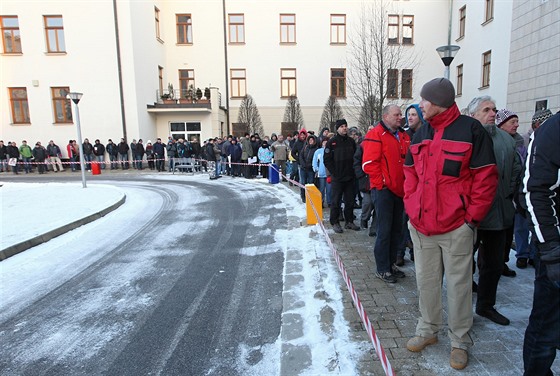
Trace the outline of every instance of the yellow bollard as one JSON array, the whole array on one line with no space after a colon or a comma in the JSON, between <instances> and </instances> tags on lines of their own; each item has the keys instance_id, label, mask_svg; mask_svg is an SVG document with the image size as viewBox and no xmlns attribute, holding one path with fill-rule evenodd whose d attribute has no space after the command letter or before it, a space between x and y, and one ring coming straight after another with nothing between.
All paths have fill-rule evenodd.
<instances>
[{"instance_id":1,"label":"yellow bollard","mask_svg":"<svg viewBox=\"0 0 560 376\"><path fill-rule=\"evenodd\" d=\"M323 214L322 213L322 197L320 192L314 184L306 184L306 203L307 221L308 225L313 225L318 223L318 221L322 221ZM319 218L317 219L313 209L314 206L315 209ZM311 203L314 203L312 207Z\"/></svg>"}]
</instances>

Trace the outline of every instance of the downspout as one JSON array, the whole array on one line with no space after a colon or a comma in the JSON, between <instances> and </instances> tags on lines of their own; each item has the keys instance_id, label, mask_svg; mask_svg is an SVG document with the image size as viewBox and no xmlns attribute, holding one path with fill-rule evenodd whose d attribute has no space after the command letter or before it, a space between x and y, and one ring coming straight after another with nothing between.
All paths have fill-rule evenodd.
<instances>
[{"instance_id":1,"label":"downspout","mask_svg":"<svg viewBox=\"0 0 560 376\"><path fill-rule=\"evenodd\" d=\"M126 119L125 117L124 100L123 80L122 75L122 66L120 50L120 41L118 23L117 8L117 4L116 0L113 0L114 21L115 29L117 56L118 77L119 81L120 106L121 110L121 114L123 137L127 141Z\"/></svg>"},{"instance_id":2,"label":"downspout","mask_svg":"<svg viewBox=\"0 0 560 376\"><path fill-rule=\"evenodd\" d=\"M453 7L453 0L449 0L449 16L448 35L448 41L447 46L451 45L452 26Z\"/></svg>"},{"instance_id":3,"label":"downspout","mask_svg":"<svg viewBox=\"0 0 560 376\"><path fill-rule=\"evenodd\" d=\"M226 0L222 0L223 8L223 23L224 35L223 33L224 41L224 47L225 69L225 81L226 101L225 99L226 105L226 122L227 134L231 134L230 129L230 122L229 99L229 76L228 72L229 68L228 63L227 38L226 10Z\"/></svg>"}]
</instances>

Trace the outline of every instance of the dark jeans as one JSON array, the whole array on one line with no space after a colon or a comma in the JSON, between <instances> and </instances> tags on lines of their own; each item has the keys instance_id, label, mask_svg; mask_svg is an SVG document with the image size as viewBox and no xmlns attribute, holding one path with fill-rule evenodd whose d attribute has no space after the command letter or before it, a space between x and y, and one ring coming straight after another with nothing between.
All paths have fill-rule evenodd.
<instances>
[{"instance_id":1,"label":"dark jeans","mask_svg":"<svg viewBox=\"0 0 560 376\"><path fill-rule=\"evenodd\" d=\"M353 222L354 179L342 182L333 178L331 184L331 198L330 223L333 224L338 223L341 210L341 201L343 197L345 204L344 209L344 217L346 222Z\"/></svg>"},{"instance_id":2,"label":"dark jeans","mask_svg":"<svg viewBox=\"0 0 560 376\"><path fill-rule=\"evenodd\" d=\"M162 155L155 154L154 156L156 160L155 162L156 168L158 172L164 171L165 167L164 162L164 156Z\"/></svg>"},{"instance_id":3,"label":"dark jeans","mask_svg":"<svg viewBox=\"0 0 560 376\"><path fill-rule=\"evenodd\" d=\"M311 168L311 170L306 170L304 167L303 169L300 165L299 172L299 180L300 184L304 185L307 184L313 184L314 182L314 172ZM304 188L300 188L300 195L303 203L307 202L306 201L305 190Z\"/></svg>"},{"instance_id":4,"label":"dark jeans","mask_svg":"<svg viewBox=\"0 0 560 376\"><path fill-rule=\"evenodd\" d=\"M29 157L22 157L23 164L24 168L24 171L27 173L32 172L31 158Z\"/></svg>"},{"instance_id":5,"label":"dark jeans","mask_svg":"<svg viewBox=\"0 0 560 376\"><path fill-rule=\"evenodd\" d=\"M381 190L371 189L372 198L378 218L377 225L377 236L374 249L374 254L378 272L381 273L391 272L391 266L396 262L397 252L401 244L402 238L402 222L404 207L403 199L397 196L387 188Z\"/></svg>"},{"instance_id":6,"label":"dark jeans","mask_svg":"<svg viewBox=\"0 0 560 376\"><path fill-rule=\"evenodd\" d=\"M556 349L560 347L560 309L560 288L551 282L546 275L546 267L540 263L539 255L535 256L535 276L533 301L533 305L525 335L523 348L524 376L536 376L553 375L550 369L556 356Z\"/></svg>"},{"instance_id":7,"label":"dark jeans","mask_svg":"<svg viewBox=\"0 0 560 376\"><path fill-rule=\"evenodd\" d=\"M412 241L408 225L409 218L405 211L403 214L402 240L398 252L398 256L405 258L404 257L406 252L407 244L412 244ZM413 249L408 248L411 255L413 254Z\"/></svg>"},{"instance_id":8,"label":"dark jeans","mask_svg":"<svg viewBox=\"0 0 560 376\"><path fill-rule=\"evenodd\" d=\"M514 232L516 247L516 257L519 258L534 259L536 252L536 246L534 240L529 241L529 233L528 220L522 215L519 213L515 214Z\"/></svg>"},{"instance_id":9,"label":"dark jeans","mask_svg":"<svg viewBox=\"0 0 560 376\"><path fill-rule=\"evenodd\" d=\"M71 168L71 171L76 171L79 167L77 163L76 162L76 157L74 156L70 156L69 159L70 164Z\"/></svg>"},{"instance_id":10,"label":"dark jeans","mask_svg":"<svg viewBox=\"0 0 560 376\"><path fill-rule=\"evenodd\" d=\"M84 154L84 160L85 166L87 171L91 170L91 163L93 159L93 154Z\"/></svg>"},{"instance_id":11,"label":"dark jeans","mask_svg":"<svg viewBox=\"0 0 560 376\"><path fill-rule=\"evenodd\" d=\"M506 230L499 230L495 231L489 230L478 230L478 241L477 239L478 250L477 265L479 269L479 277L477 295L476 310L483 310L492 309L496 302L496 295L498 283L503 270L504 262L503 258L504 254L503 250L505 246L506 234Z\"/></svg>"}]
</instances>

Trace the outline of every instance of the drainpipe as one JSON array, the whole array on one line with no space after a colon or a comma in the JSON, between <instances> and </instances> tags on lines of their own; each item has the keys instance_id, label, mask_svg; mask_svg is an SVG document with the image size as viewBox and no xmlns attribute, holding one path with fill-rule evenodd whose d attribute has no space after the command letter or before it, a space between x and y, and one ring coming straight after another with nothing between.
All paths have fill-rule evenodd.
<instances>
[{"instance_id":1,"label":"drainpipe","mask_svg":"<svg viewBox=\"0 0 560 376\"><path fill-rule=\"evenodd\" d=\"M119 84L120 104L122 125L123 137L126 141L127 139L126 120L125 116L124 101L123 80L122 75L122 66L120 50L120 41L118 23L117 8L117 4L116 0L113 0L114 21L116 41L117 57L118 76Z\"/></svg>"},{"instance_id":2,"label":"drainpipe","mask_svg":"<svg viewBox=\"0 0 560 376\"><path fill-rule=\"evenodd\" d=\"M227 44L227 34L226 11L226 0L222 0L223 8L223 23L224 35L223 33L224 41L224 47L225 69L225 85L226 97L225 101L226 105L226 122L227 134L231 134L230 129L230 122L229 99L229 72Z\"/></svg>"},{"instance_id":3,"label":"drainpipe","mask_svg":"<svg viewBox=\"0 0 560 376\"><path fill-rule=\"evenodd\" d=\"M448 41L447 46L451 45L452 26L453 7L453 0L449 0L449 16L448 35Z\"/></svg>"}]
</instances>

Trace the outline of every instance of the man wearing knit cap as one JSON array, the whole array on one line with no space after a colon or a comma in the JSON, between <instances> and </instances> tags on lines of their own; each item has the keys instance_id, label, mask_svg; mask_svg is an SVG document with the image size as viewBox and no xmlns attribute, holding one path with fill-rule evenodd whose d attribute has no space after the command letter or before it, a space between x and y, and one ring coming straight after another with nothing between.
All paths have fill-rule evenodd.
<instances>
[{"instance_id":1,"label":"man wearing knit cap","mask_svg":"<svg viewBox=\"0 0 560 376\"><path fill-rule=\"evenodd\" d=\"M500 325L509 325L510 321L495 309L497 289L499 281L501 275L513 277L517 274L504 264L509 258L513 233L515 210L513 203L513 197L518 188L518 183L521 170L521 162L515 148L515 143L512 137L506 132L498 128L496 124L496 107L492 98L488 96L482 96L473 99L469 104L468 109L470 115L481 122L493 141L493 148L499 176L497 190L491 207L488 213L479 225L475 250L478 249L477 263L479 270L479 276L476 306L476 313Z\"/></svg>"},{"instance_id":2,"label":"man wearing knit cap","mask_svg":"<svg viewBox=\"0 0 560 376\"><path fill-rule=\"evenodd\" d=\"M415 263L419 300L420 317L416 329L416 336L408 341L407 348L415 353L437 342L437 334L442 325L442 285L444 272L446 276L448 303L448 334L451 340L450 366L456 369L464 369L468 361L467 349L472 343L469 333L473 321L472 302L472 249L476 228L490 208L497 188L497 172L491 139L478 120L460 114L455 101L455 91L451 82L444 78L435 78L422 87L420 107L424 118L429 122L418 129L405 160L404 206L409 217L409 227L415 250Z\"/></svg>"},{"instance_id":3,"label":"man wearing knit cap","mask_svg":"<svg viewBox=\"0 0 560 376\"><path fill-rule=\"evenodd\" d=\"M528 221L524 214L518 210L515 215L514 222L514 234L516 247L516 266L521 269L526 268L528 264L533 265L536 252L536 246L534 240L529 241L529 234L530 234ZM524 137L517 133L519 122L518 117L516 113L507 109L501 109L496 114L496 125L501 129L511 135L515 143L517 152L520 157L522 166L524 166L528 154L528 150L525 141ZM506 240L506 245L508 256L512 244ZM514 202L518 202L518 196L514 195ZM526 136L529 138L532 131Z\"/></svg>"},{"instance_id":4,"label":"man wearing knit cap","mask_svg":"<svg viewBox=\"0 0 560 376\"><path fill-rule=\"evenodd\" d=\"M531 127L528 131L523 137L525 141L525 146L528 146L531 134L543 124L546 120L552 116L552 113L550 109L542 109L536 111L532 118Z\"/></svg>"},{"instance_id":5,"label":"man wearing knit cap","mask_svg":"<svg viewBox=\"0 0 560 376\"><path fill-rule=\"evenodd\" d=\"M356 149L355 141L347 135L348 131L348 126L345 119L340 119L336 121L336 134L327 142L324 152L324 164L328 171L328 175L331 179L331 199L330 222L333 228L336 233L342 233L343 229L339 223L342 196L344 198L344 208L345 228L357 231L360 227L353 223L353 214L355 187L355 175L353 167L353 159Z\"/></svg>"}]
</instances>

